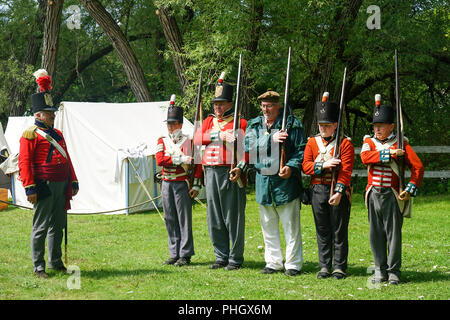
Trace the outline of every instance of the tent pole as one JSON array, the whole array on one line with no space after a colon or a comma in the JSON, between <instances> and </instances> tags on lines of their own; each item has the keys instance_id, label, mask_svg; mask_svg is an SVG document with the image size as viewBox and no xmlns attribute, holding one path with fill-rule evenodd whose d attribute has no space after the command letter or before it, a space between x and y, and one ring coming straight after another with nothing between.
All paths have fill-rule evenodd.
<instances>
[{"instance_id":1,"label":"tent pole","mask_svg":"<svg viewBox=\"0 0 450 320\"><path fill-rule=\"evenodd\" d=\"M126 211L126 215L130 214L129 213L129 208L128 210L129 204L129 161L127 157L126 159L126 207L127 207Z\"/></svg>"}]
</instances>

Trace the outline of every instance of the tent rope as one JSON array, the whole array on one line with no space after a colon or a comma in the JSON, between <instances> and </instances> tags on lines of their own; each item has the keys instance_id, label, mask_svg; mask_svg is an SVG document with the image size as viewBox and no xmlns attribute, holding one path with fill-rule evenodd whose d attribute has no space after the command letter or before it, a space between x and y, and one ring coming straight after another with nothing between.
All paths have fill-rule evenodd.
<instances>
[{"instance_id":1,"label":"tent rope","mask_svg":"<svg viewBox=\"0 0 450 320\"><path fill-rule=\"evenodd\" d=\"M148 200L138 204L119 209L104 211L89 213L78 213L74 212L68 213L66 214L77 215L85 215L104 214L109 213L131 209L138 207L151 202L161 197L161 195L156 197L152 200ZM1 203L5 203L12 206L25 209L33 210L35 208L20 205L16 204L13 203L8 201L0 200Z\"/></svg>"},{"instance_id":2,"label":"tent rope","mask_svg":"<svg viewBox=\"0 0 450 320\"><path fill-rule=\"evenodd\" d=\"M162 221L164 222L164 219L161 214L158 208L154 202L154 200L151 196L148 190L145 185L143 180L140 175L133 163L132 160L128 159L127 158L128 163L130 163L135 172L139 182L142 187L149 198L153 205L157 211Z\"/></svg>"}]
</instances>

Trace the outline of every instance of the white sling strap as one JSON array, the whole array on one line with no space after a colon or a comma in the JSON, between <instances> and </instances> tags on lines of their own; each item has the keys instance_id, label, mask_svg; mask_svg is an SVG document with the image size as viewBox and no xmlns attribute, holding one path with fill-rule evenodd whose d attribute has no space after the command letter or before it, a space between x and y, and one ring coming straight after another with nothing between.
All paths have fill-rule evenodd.
<instances>
[{"instance_id":1,"label":"white sling strap","mask_svg":"<svg viewBox=\"0 0 450 320\"><path fill-rule=\"evenodd\" d=\"M60 153L65 159L67 159L67 155L65 151L61 145L53 138L42 130L38 128L35 131L35 132L43 137L53 145Z\"/></svg>"},{"instance_id":2,"label":"white sling strap","mask_svg":"<svg viewBox=\"0 0 450 320\"><path fill-rule=\"evenodd\" d=\"M391 141L389 141L384 144L383 144L376 139L375 138L371 138L376 147L376 150L379 151L388 149L394 145L397 140L398 139L395 139ZM399 171L397 163L394 161L392 161L388 164L397 176L399 175ZM369 169L372 166L368 166Z\"/></svg>"},{"instance_id":3,"label":"white sling strap","mask_svg":"<svg viewBox=\"0 0 450 320\"><path fill-rule=\"evenodd\" d=\"M329 144L325 147L323 143L322 138L321 136L315 136L315 139L320 152L316 159L316 161L321 161L319 162L326 161L332 158L331 152L332 148L334 148L336 144L336 139L335 139Z\"/></svg>"}]
</instances>

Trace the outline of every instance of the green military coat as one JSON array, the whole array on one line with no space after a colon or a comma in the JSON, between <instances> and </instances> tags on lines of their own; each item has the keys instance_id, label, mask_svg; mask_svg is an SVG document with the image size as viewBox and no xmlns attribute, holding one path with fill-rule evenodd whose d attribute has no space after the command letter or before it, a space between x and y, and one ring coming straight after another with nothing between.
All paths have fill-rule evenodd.
<instances>
[{"instance_id":1,"label":"green military coat","mask_svg":"<svg viewBox=\"0 0 450 320\"><path fill-rule=\"evenodd\" d=\"M301 183L301 169L303 158L303 154L306 142L302 125L300 121L293 116L289 115L286 124L288 135L285 148L286 156L286 165L291 168L292 174L290 178L284 179L278 176L280 156L280 144L273 142L272 138L275 133L281 129L282 121L282 115L280 114L270 129L267 128L264 117L260 116L248 121L244 143L245 151L249 153L249 162L254 165L256 172L256 202L264 206L272 205L277 206L289 203L299 196L302 188Z\"/></svg>"}]
</instances>

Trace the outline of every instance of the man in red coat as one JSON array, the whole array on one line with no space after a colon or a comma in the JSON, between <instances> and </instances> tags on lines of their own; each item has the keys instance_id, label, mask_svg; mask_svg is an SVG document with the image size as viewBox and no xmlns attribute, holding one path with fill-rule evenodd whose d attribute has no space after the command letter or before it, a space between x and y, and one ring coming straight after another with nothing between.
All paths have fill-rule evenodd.
<instances>
[{"instance_id":1,"label":"man in red coat","mask_svg":"<svg viewBox=\"0 0 450 320\"><path fill-rule=\"evenodd\" d=\"M70 207L70 200L78 191L78 181L73 168L62 132L53 128L56 109L53 105L49 90L51 81L45 70L40 70L35 74L42 91L32 95L32 110L35 117L35 124L26 130L20 140L20 147L18 163L21 181L25 189L28 201L32 203L34 207L33 227L31 237L31 250L35 276L46 278L44 254L45 250L45 241L47 237L48 257L48 267L61 271L67 271L61 259L62 253L61 246L64 228L67 222L66 212Z\"/></svg>"},{"instance_id":2,"label":"man in red coat","mask_svg":"<svg viewBox=\"0 0 450 320\"><path fill-rule=\"evenodd\" d=\"M397 148L397 138L394 132L394 109L390 106L380 104L381 97L376 95L376 104L373 113L374 136L365 136L361 152L361 157L363 164L368 166L368 183L365 196L370 228L369 237L375 265L375 273L372 281L377 284L387 280L391 285L400 283L401 251L401 232L404 214L411 208L410 196L415 196L423 178L424 168L420 160L408 142L404 140L404 150ZM404 191L399 194L399 186L397 156L404 156L405 164L411 169L411 178Z\"/></svg>"},{"instance_id":3,"label":"man in red coat","mask_svg":"<svg viewBox=\"0 0 450 320\"><path fill-rule=\"evenodd\" d=\"M354 161L354 148L349 138L343 137L340 148L340 160L332 157L336 142L336 133L339 111L337 103L327 101L329 92L325 92L322 101L317 103L317 117L320 134L308 139L305 149L302 167L305 174L311 175L311 191L312 197L311 202L316 228L320 271L317 276L320 280L332 276L336 279L342 279L346 277L348 250L348 227L350 215L350 184ZM331 179L331 170L335 167L339 167L334 196L330 197Z\"/></svg>"},{"instance_id":4,"label":"man in red coat","mask_svg":"<svg viewBox=\"0 0 450 320\"><path fill-rule=\"evenodd\" d=\"M246 198L245 189L246 181L243 174L246 170L248 159L248 153L244 153L242 143L247 125L247 121L241 117L237 153L240 162L235 168L231 169L233 144L236 138L232 133L234 116L233 109L233 87L223 81L223 73L216 86L213 102L214 106L214 114L209 115L202 123L201 130L197 130L195 138L195 144L205 146L202 162L205 172L205 180L207 203L207 218L208 230L216 258L215 262L209 266L213 269L224 268L229 271L238 269L242 266L244 259L245 212Z\"/></svg>"}]
</instances>

